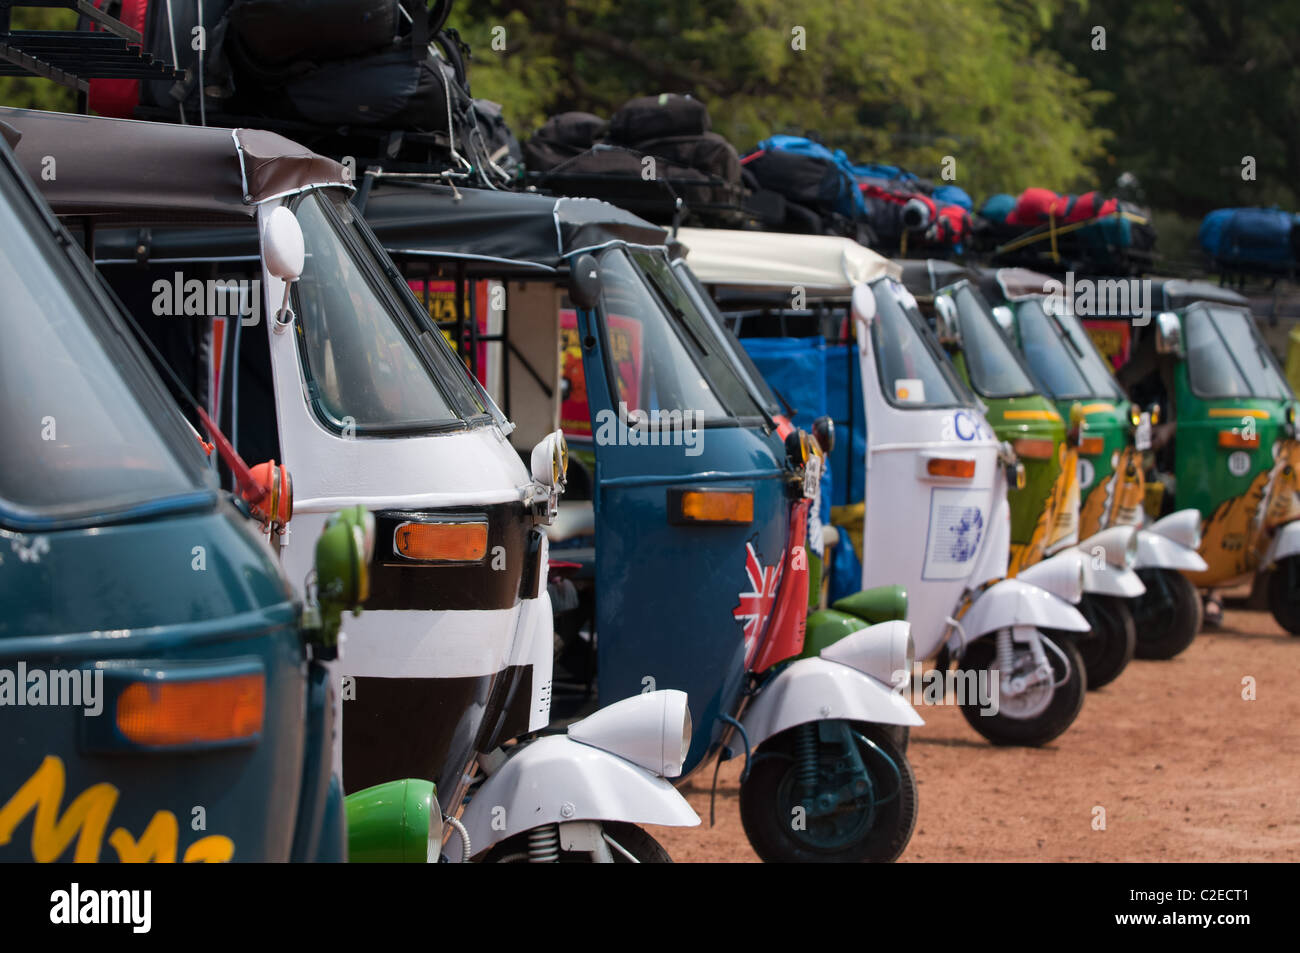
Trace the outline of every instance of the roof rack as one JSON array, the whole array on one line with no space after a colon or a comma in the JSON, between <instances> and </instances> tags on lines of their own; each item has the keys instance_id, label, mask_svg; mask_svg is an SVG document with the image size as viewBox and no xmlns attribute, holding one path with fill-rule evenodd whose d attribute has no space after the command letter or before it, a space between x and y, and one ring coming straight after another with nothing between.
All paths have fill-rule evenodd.
<instances>
[{"instance_id":1,"label":"roof rack","mask_svg":"<svg viewBox=\"0 0 1300 953\"><path fill-rule=\"evenodd\" d=\"M182 77L183 73L143 52L141 34L97 8L90 0L0 0L0 76L35 75L86 94L90 77L173 81ZM98 29L91 31L16 31L11 28L11 11L16 7L62 8L73 10L94 23Z\"/></svg>"}]
</instances>

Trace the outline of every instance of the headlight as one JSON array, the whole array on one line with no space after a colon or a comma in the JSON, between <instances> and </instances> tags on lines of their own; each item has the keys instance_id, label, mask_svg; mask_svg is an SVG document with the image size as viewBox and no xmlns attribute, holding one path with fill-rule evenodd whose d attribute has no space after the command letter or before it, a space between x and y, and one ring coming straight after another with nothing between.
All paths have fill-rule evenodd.
<instances>
[{"instance_id":1,"label":"headlight","mask_svg":"<svg viewBox=\"0 0 1300 953\"><path fill-rule=\"evenodd\" d=\"M1020 581L1037 586L1073 604L1077 604L1083 596L1085 571L1084 555L1076 550L1067 550L1059 554L1020 571L1016 576Z\"/></svg>"},{"instance_id":2,"label":"headlight","mask_svg":"<svg viewBox=\"0 0 1300 953\"><path fill-rule=\"evenodd\" d=\"M901 620L892 620L852 632L820 651L821 657L847 665L888 685L894 684L896 672L903 671L910 674L915 657L915 651L909 623Z\"/></svg>"},{"instance_id":3,"label":"headlight","mask_svg":"<svg viewBox=\"0 0 1300 953\"><path fill-rule=\"evenodd\" d=\"M679 690L666 689L646 693L620 700L569 726L568 735L572 739L618 756L666 778L679 776L691 743L692 727L686 693Z\"/></svg>"}]
</instances>

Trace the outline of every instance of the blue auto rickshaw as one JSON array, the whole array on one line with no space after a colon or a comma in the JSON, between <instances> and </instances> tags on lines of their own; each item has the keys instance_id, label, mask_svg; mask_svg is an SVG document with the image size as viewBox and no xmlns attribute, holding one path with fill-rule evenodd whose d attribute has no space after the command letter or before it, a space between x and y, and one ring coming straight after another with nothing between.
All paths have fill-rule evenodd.
<instances>
[{"instance_id":1,"label":"blue auto rickshaw","mask_svg":"<svg viewBox=\"0 0 1300 953\"><path fill-rule=\"evenodd\" d=\"M196 432L184 421L83 254L26 180L9 146L21 138L13 127L0 123L7 144L0 144L0 284L7 295L0 326L0 578L0 861L118 861L344 860L343 797L330 763L331 707L323 658L334 651L339 608L365 597L364 525L331 524L315 555L322 600L307 616L276 561L273 526L291 516L291 487L281 469L274 500L221 491ZM215 429L211 440L230 449Z\"/></svg>"},{"instance_id":2,"label":"blue auto rickshaw","mask_svg":"<svg viewBox=\"0 0 1300 953\"><path fill-rule=\"evenodd\" d=\"M753 394L670 264L668 233L602 201L480 191L379 175L358 196L368 222L408 279L423 295L446 294L459 304L447 330L517 429L510 440L519 449L563 420L576 459L586 454L591 469L573 474L551 533L551 563L591 568L595 592L593 625L583 634L596 649L595 705L656 689L686 690L694 720L682 778L720 754L752 753L741 784L741 817L754 848L766 860L893 860L904 850L916 818L915 789L910 769L885 728L921 723L911 706L888 688L894 673L911 669L910 629L893 611L873 618L880 606L857 605L872 627L843 625L832 635L804 640L808 598L807 515L819 476L820 459L808 435L777 424Z\"/></svg>"}]
</instances>

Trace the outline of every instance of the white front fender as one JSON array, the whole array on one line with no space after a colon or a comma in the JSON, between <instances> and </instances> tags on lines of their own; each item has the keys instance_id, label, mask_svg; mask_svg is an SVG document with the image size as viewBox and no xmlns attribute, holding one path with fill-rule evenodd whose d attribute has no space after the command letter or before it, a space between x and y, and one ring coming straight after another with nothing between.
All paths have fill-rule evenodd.
<instances>
[{"instance_id":1,"label":"white front fender","mask_svg":"<svg viewBox=\"0 0 1300 953\"><path fill-rule=\"evenodd\" d=\"M1084 568L1084 593L1112 596L1124 598L1135 598L1145 593L1146 589L1137 574L1132 570L1106 563L1100 568L1095 567L1091 558L1085 555Z\"/></svg>"},{"instance_id":2,"label":"white front fender","mask_svg":"<svg viewBox=\"0 0 1300 953\"><path fill-rule=\"evenodd\" d=\"M877 680L846 664L819 657L796 660L767 683L740 720L752 751L764 741L794 726L824 720L840 720L916 726L925 724L907 700Z\"/></svg>"},{"instance_id":3,"label":"white front fender","mask_svg":"<svg viewBox=\"0 0 1300 953\"><path fill-rule=\"evenodd\" d=\"M1133 568L1154 568L1200 572L1205 571L1208 567L1203 558L1195 551L1153 530L1142 529L1138 533L1138 549Z\"/></svg>"},{"instance_id":4,"label":"white front fender","mask_svg":"<svg viewBox=\"0 0 1300 953\"><path fill-rule=\"evenodd\" d=\"M460 818L476 856L504 839L546 824L580 820L621 821L642 825L697 826L701 820L670 782L624 759L562 735L552 735L526 744L503 764L476 791ZM442 851L451 860L460 860L463 853L460 835L454 828Z\"/></svg>"},{"instance_id":5,"label":"white front fender","mask_svg":"<svg viewBox=\"0 0 1300 953\"><path fill-rule=\"evenodd\" d=\"M955 630L949 640L949 648L959 654L964 650L963 635L965 643L972 642L982 636L1009 627L1026 626L1084 632L1089 631L1091 627L1081 613L1072 605L1045 590L1013 577L997 583L977 596L973 604L961 621L961 630Z\"/></svg>"},{"instance_id":6,"label":"white front fender","mask_svg":"<svg viewBox=\"0 0 1300 953\"><path fill-rule=\"evenodd\" d=\"M1285 524L1277 529L1269 545L1265 566L1270 566L1282 559L1300 554L1300 522L1295 521Z\"/></svg>"}]
</instances>

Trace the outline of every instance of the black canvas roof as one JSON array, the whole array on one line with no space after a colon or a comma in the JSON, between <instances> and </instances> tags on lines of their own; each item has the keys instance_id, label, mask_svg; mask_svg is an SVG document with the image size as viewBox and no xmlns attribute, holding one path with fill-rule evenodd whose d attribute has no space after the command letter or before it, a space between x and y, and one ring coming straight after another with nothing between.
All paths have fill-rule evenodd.
<instances>
[{"instance_id":1,"label":"black canvas roof","mask_svg":"<svg viewBox=\"0 0 1300 953\"><path fill-rule=\"evenodd\" d=\"M456 189L449 186L379 179L363 197L365 219L392 255L457 259L468 263L470 271L499 274L504 270L525 273L565 271L567 257L580 250L620 243L649 246L669 245L669 232L624 210L599 200L486 190Z\"/></svg>"}]
</instances>

